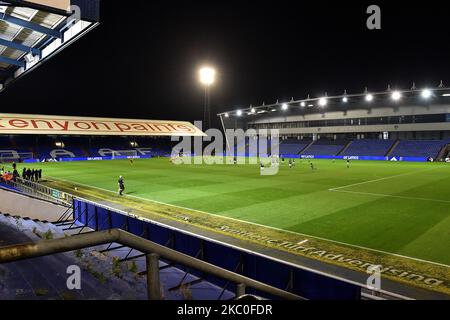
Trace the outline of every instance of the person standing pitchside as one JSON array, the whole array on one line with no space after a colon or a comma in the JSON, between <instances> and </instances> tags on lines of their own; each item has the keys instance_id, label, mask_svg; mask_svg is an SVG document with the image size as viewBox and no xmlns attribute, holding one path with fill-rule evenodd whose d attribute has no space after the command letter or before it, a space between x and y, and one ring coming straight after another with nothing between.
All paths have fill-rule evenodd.
<instances>
[{"instance_id":1,"label":"person standing pitchside","mask_svg":"<svg viewBox=\"0 0 450 320\"><path fill-rule=\"evenodd\" d=\"M124 180L122 176L120 176L118 181L119 189L119 195L122 196L125 189L124 182Z\"/></svg>"}]
</instances>

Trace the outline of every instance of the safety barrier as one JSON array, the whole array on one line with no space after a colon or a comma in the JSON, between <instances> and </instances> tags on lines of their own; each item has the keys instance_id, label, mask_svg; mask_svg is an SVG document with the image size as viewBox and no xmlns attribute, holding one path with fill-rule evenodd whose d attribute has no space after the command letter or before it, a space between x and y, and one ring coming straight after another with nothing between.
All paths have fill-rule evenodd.
<instances>
[{"instance_id":1,"label":"safety barrier","mask_svg":"<svg viewBox=\"0 0 450 320\"><path fill-rule=\"evenodd\" d=\"M13 188L20 191L25 194L43 200L52 202L66 206L72 206L74 200L73 196L69 194L46 186L35 182L18 177L16 177L15 180L8 181L7 184Z\"/></svg>"},{"instance_id":2,"label":"safety barrier","mask_svg":"<svg viewBox=\"0 0 450 320\"><path fill-rule=\"evenodd\" d=\"M366 299L371 296L363 292L362 285L305 268L282 262L282 261L222 242L154 221L146 219L82 199L74 198L74 219L79 223L97 231L115 228L121 229L143 238L217 266L292 293L310 299ZM221 278L198 271L185 269L198 277L215 284L225 289L238 290L233 284ZM267 298L276 298L254 290L248 290L252 294L261 295ZM386 292L382 292L385 297L390 296L399 299L405 298Z\"/></svg>"},{"instance_id":3,"label":"safety barrier","mask_svg":"<svg viewBox=\"0 0 450 320\"><path fill-rule=\"evenodd\" d=\"M28 243L0 248L0 263L5 263L50 255L53 254L72 251L112 243L117 243L139 251L145 253L147 266L146 270L148 298L152 300L161 300L162 298L159 271L160 273L159 262L160 258L167 259L174 263L179 264L187 268L192 268L200 272L214 276L236 284L236 297L244 295L247 287L283 299L299 300L304 298L291 293L224 269L152 242L119 229L81 234L76 236L52 240L46 240L35 243Z\"/></svg>"}]
</instances>

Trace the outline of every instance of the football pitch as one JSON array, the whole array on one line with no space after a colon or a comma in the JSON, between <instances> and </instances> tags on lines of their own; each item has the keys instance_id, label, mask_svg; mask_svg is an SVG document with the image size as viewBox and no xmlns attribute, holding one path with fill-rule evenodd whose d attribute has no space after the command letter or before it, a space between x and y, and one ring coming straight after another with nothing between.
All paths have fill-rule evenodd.
<instances>
[{"instance_id":1,"label":"football pitch","mask_svg":"<svg viewBox=\"0 0 450 320\"><path fill-rule=\"evenodd\" d=\"M167 159L136 159L132 165L128 160L46 163L32 165L42 168L44 176L117 193L117 181L120 174L124 177L127 197L147 199L266 226L347 244L420 259L450 265L450 168L449 164L424 163L353 161L348 169L344 160L312 160L316 169L312 170L308 160L297 160L294 167L290 169L286 162L280 165L279 174L271 176L261 176L259 165L174 165Z\"/></svg>"}]
</instances>

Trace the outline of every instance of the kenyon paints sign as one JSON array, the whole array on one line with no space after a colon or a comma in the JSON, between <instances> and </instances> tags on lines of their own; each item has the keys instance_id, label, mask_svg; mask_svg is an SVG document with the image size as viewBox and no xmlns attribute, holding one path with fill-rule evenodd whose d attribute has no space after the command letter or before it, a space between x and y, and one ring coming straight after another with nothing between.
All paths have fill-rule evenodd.
<instances>
[{"instance_id":1,"label":"kenyon paints sign","mask_svg":"<svg viewBox=\"0 0 450 320\"><path fill-rule=\"evenodd\" d=\"M52 134L75 135L104 135L159 136L206 136L203 132L192 124L188 122L133 119L121 119L101 118L79 117L57 116L33 115L7 114L0 114L0 134Z\"/></svg>"}]
</instances>

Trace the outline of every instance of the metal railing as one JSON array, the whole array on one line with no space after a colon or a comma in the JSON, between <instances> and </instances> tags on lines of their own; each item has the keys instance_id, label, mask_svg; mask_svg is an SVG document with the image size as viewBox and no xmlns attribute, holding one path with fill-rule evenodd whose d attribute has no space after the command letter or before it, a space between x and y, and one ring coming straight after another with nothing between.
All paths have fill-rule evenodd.
<instances>
[{"instance_id":1,"label":"metal railing","mask_svg":"<svg viewBox=\"0 0 450 320\"><path fill-rule=\"evenodd\" d=\"M16 181L9 181L10 185L20 190L26 194L40 199L66 206L69 209L55 222L62 222L69 221L71 216L73 213L73 203L75 196L46 186L39 183L20 178L16 178ZM370 299L379 300L390 299L409 300L412 298L385 291L369 291L361 293L361 299ZM240 293L245 292L245 284L241 284L237 283L237 290L241 289ZM116 229L119 231L142 240L147 241L147 240L128 233L120 229ZM185 255L178 252L156 244L155 245L180 255ZM219 267L215 266L209 264L209 265L222 270L228 271ZM361 284L356 284L364 290L365 287ZM0 256L0 263L2 263L2 259ZM80 236L85 235L80 232ZM192 259L198 260L197 259L186 256ZM197 260L203 263L207 263L203 261ZM186 264L186 268L191 266ZM106 242L111 244L112 241ZM73 250L65 250L69 252ZM228 278L220 277L228 280ZM174 260L172 261L176 262L178 261ZM273 288L267 285L266 286Z\"/></svg>"},{"instance_id":2,"label":"metal railing","mask_svg":"<svg viewBox=\"0 0 450 320\"><path fill-rule=\"evenodd\" d=\"M160 281L160 275L159 262L160 258L165 259L174 263L209 274L236 284L236 297L244 295L247 287L252 288L275 297L290 300L306 300L305 298L227 270L190 256L155 243L119 229L112 229L110 230L86 233L70 237L52 240L45 240L35 243L29 243L4 247L0 248L0 263L5 263L39 257L82 249L112 243L117 243L142 252L146 255L147 271L146 269L148 298L151 300L162 300L162 295Z\"/></svg>"},{"instance_id":3,"label":"metal railing","mask_svg":"<svg viewBox=\"0 0 450 320\"><path fill-rule=\"evenodd\" d=\"M73 195L60 191L32 181L16 177L15 179L7 182L11 186L19 190L25 194L42 200L49 201L62 205L67 206L71 206L73 203Z\"/></svg>"}]
</instances>

